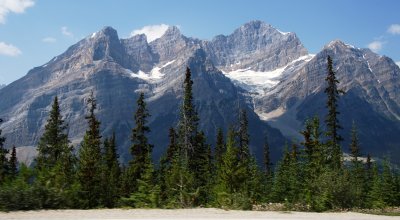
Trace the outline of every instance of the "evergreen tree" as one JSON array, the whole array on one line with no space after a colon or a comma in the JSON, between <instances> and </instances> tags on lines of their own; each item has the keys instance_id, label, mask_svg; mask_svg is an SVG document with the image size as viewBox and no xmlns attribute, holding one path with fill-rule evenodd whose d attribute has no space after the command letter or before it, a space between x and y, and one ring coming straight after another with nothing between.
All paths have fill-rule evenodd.
<instances>
[{"instance_id":1,"label":"evergreen tree","mask_svg":"<svg viewBox=\"0 0 400 220\"><path fill-rule=\"evenodd\" d=\"M217 176L216 178L217 182L214 188L216 199L217 206L224 208L228 208L241 209L244 207L248 207L249 201L246 194L243 191L243 174L247 171L244 166L240 166L238 157L239 149L236 143L235 138L235 133L233 129L229 128L227 136L226 145L226 150L222 157L222 162L220 167L217 167Z\"/></svg>"},{"instance_id":2,"label":"evergreen tree","mask_svg":"<svg viewBox=\"0 0 400 220\"><path fill-rule=\"evenodd\" d=\"M183 85L184 89L183 94L183 100L180 112L180 118L178 124L177 144L178 148L171 166L171 172L167 180L169 189L168 192L174 192L175 196L170 197L170 201L169 202L171 206L180 207L191 207L199 194L198 191L200 189L195 187L199 185L194 178L198 171L192 164L197 164L202 162L198 160L202 157L195 156L195 152L201 150L196 147L202 147L202 144L195 143L198 136L198 132L197 128L199 119L194 105L192 88L193 86L193 82L191 78L191 71L187 66Z\"/></svg>"},{"instance_id":3,"label":"evergreen tree","mask_svg":"<svg viewBox=\"0 0 400 220\"><path fill-rule=\"evenodd\" d=\"M180 119L178 123L178 142L182 152L185 160L190 160L190 158L193 154L194 150L194 139L198 133L197 128L199 119L194 105L192 88L193 86L193 82L191 78L191 71L187 66L183 88L184 86L183 102L181 108Z\"/></svg>"},{"instance_id":4,"label":"evergreen tree","mask_svg":"<svg viewBox=\"0 0 400 220\"><path fill-rule=\"evenodd\" d=\"M225 152L226 151L226 147L224 141L223 131L222 128L219 128L217 131L216 141L215 152L215 162L218 167L221 164L222 160L222 156Z\"/></svg>"},{"instance_id":5,"label":"evergreen tree","mask_svg":"<svg viewBox=\"0 0 400 220\"><path fill-rule=\"evenodd\" d=\"M115 206L119 197L120 175L121 171L119 166L117 150L115 140L115 134L113 131L112 137L108 139L108 138L105 139L103 144L104 148L103 155L105 165L103 173L103 179L104 189L103 193L104 195L104 199L103 203L106 207L110 208Z\"/></svg>"},{"instance_id":6,"label":"evergreen tree","mask_svg":"<svg viewBox=\"0 0 400 220\"><path fill-rule=\"evenodd\" d=\"M194 201L198 194L198 191L194 187L194 179L193 175L189 169L188 161L185 157L186 155L182 149L178 147L178 151L174 155L168 175L166 175L166 182L167 200L166 207L173 208L186 208L192 206Z\"/></svg>"},{"instance_id":7,"label":"evergreen tree","mask_svg":"<svg viewBox=\"0 0 400 220\"><path fill-rule=\"evenodd\" d=\"M203 205L207 204L210 200L209 190L211 182L211 152L210 145L207 144L205 136L203 132L199 132L194 140L195 147L194 145L194 151L191 159L189 163L189 167L192 173L193 171L194 182L194 186L198 191L198 195L195 201L194 200L194 205Z\"/></svg>"},{"instance_id":8,"label":"evergreen tree","mask_svg":"<svg viewBox=\"0 0 400 220\"><path fill-rule=\"evenodd\" d=\"M395 184L391 167L390 166L389 160L386 158L383 163L383 168L381 180L381 193L384 203L388 206L392 206L396 203L395 198L396 200L396 193Z\"/></svg>"},{"instance_id":9,"label":"evergreen tree","mask_svg":"<svg viewBox=\"0 0 400 220\"><path fill-rule=\"evenodd\" d=\"M12 179L16 178L18 173L18 164L16 152L16 148L17 147L13 146L10 157L9 161L10 175Z\"/></svg>"},{"instance_id":10,"label":"evergreen tree","mask_svg":"<svg viewBox=\"0 0 400 220\"><path fill-rule=\"evenodd\" d=\"M64 153L68 152L70 150L68 145L69 141L66 132L67 126L62 118L59 105L58 98L56 95L54 99L47 123L45 126L45 130L40 140L37 148L38 152L37 161L37 166L39 169L46 168L51 168L55 166L58 161L62 158Z\"/></svg>"},{"instance_id":11,"label":"evergreen tree","mask_svg":"<svg viewBox=\"0 0 400 220\"><path fill-rule=\"evenodd\" d=\"M155 208L159 206L160 197L159 199L160 191L160 187L155 182L155 172L153 163L151 161L151 152L148 152L144 162L144 170L142 174L140 179L137 179L137 191L133 192L129 198L123 198L124 202L129 205L136 208Z\"/></svg>"},{"instance_id":12,"label":"evergreen tree","mask_svg":"<svg viewBox=\"0 0 400 220\"><path fill-rule=\"evenodd\" d=\"M239 116L239 129L238 134L239 154L239 158L243 161L245 161L249 159L250 155L249 147L249 143L250 139L248 131L248 122L247 113L245 109L241 109Z\"/></svg>"},{"instance_id":13,"label":"evergreen tree","mask_svg":"<svg viewBox=\"0 0 400 220\"><path fill-rule=\"evenodd\" d=\"M332 168L337 169L341 168L342 164L342 153L340 145L342 138L339 134L339 130L342 128L339 123L338 116L340 113L338 110L338 101L341 93L343 93L338 87L339 82L336 77L336 74L333 69L333 63L332 58L328 55L327 61L328 65L327 68L328 72L327 76L325 80L327 83L327 87L325 90L327 97L327 101L326 106L328 110L328 114L325 120L327 126L327 130L326 134L328 138L328 144L330 152L330 161Z\"/></svg>"},{"instance_id":14,"label":"evergreen tree","mask_svg":"<svg viewBox=\"0 0 400 220\"><path fill-rule=\"evenodd\" d=\"M6 178L8 171L8 161L6 155L8 154L8 150L4 147L5 137L2 137L1 135L2 131L0 128L0 184L4 182ZM4 120L0 119L0 123L4 122L2 121Z\"/></svg>"},{"instance_id":15,"label":"evergreen tree","mask_svg":"<svg viewBox=\"0 0 400 220\"><path fill-rule=\"evenodd\" d=\"M371 183L371 187L368 193L368 198L366 202L367 204L366 206L369 208L383 208L386 206L383 195L382 190L382 181L381 176L380 176L378 171L378 167L376 163L374 163L373 166L372 170Z\"/></svg>"},{"instance_id":16,"label":"evergreen tree","mask_svg":"<svg viewBox=\"0 0 400 220\"><path fill-rule=\"evenodd\" d=\"M150 132L150 128L147 125L147 119L150 115L145 102L144 93L140 93L139 97L137 101L137 109L134 116L135 126L132 130L132 134L131 139L132 140L131 153L133 159L130 163L130 173L132 176L130 177L133 184L131 193L137 190L137 186L136 181L141 179L146 167L148 162L147 157L151 153L153 146L148 143L148 139L146 135Z\"/></svg>"},{"instance_id":17,"label":"evergreen tree","mask_svg":"<svg viewBox=\"0 0 400 220\"><path fill-rule=\"evenodd\" d=\"M78 176L80 184L82 189L83 206L86 208L91 208L96 207L100 205L103 197L102 186L102 175L103 167L101 149L100 123L97 119L95 115L95 111L97 107L96 100L92 91L87 101L89 108L89 114L86 118L88 122L88 129L85 134L79 152L79 157Z\"/></svg>"},{"instance_id":18,"label":"evergreen tree","mask_svg":"<svg viewBox=\"0 0 400 220\"><path fill-rule=\"evenodd\" d=\"M174 159L174 157L178 152L177 144L176 139L176 134L175 129L171 127L169 130L169 143L166 150L165 154L161 157L160 161L159 176L159 183L161 192L160 199L162 202L166 202L168 197L167 180L167 176L170 175L171 171L171 166Z\"/></svg>"},{"instance_id":19,"label":"evergreen tree","mask_svg":"<svg viewBox=\"0 0 400 220\"><path fill-rule=\"evenodd\" d=\"M365 199L365 185L364 187L365 181L365 174L363 165L359 158L361 156L360 151L359 140L358 142L357 128L354 122L353 121L353 125L351 134L350 155L352 159L351 160L350 175L351 191L351 195L349 195L352 199L352 206L361 207L362 207Z\"/></svg>"},{"instance_id":20,"label":"evergreen tree","mask_svg":"<svg viewBox=\"0 0 400 220\"><path fill-rule=\"evenodd\" d=\"M270 156L270 149L267 136L265 137L264 150L264 162L265 174L266 178L270 178L272 175L272 164Z\"/></svg>"}]
</instances>

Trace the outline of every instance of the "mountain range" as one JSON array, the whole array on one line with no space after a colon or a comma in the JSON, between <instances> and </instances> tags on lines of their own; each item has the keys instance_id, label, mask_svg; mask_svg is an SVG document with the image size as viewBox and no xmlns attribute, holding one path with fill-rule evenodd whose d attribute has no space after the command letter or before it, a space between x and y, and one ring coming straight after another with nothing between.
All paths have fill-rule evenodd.
<instances>
[{"instance_id":1,"label":"mountain range","mask_svg":"<svg viewBox=\"0 0 400 220\"><path fill-rule=\"evenodd\" d=\"M299 133L306 119L317 115L323 120L326 113L325 106L326 97L324 93L327 55L332 56L340 87L345 93L339 101L340 121L344 129L340 132L344 138L343 147L347 152L352 122L357 125L363 153L370 153L375 157L389 156L394 161L400 161L400 96L400 69L390 58L376 54L368 49L357 48L338 40L331 41L318 54L309 54L295 33L283 32L261 21L252 21L243 25L227 36L219 35L210 40L202 40L184 36L176 26L169 27L161 37L150 42L143 33L126 39L120 39L115 29L107 27L81 40L45 64L29 71L27 75L0 89L0 118L5 119L1 126L8 146L17 145L21 160L29 160L35 155L35 146L43 131L54 95L60 98L62 114L68 124L68 135L73 145L78 146L87 127L84 117L87 113L85 103L89 93L93 91L98 102L97 115L101 122L102 137L110 136L115 130L122 161L129 159L130 134L134 125L133 118L139 93L144 91L150 114L149 125L152 131L149 135L150 142L154 145L154 158L158 158L165 151L168 141L168 128L176 125L179 118L179 108L182 96L184 72L187 66L192 70L194 99L201 120L200 127L206 134L210 144L214 144L216 131L220 126L226 131L228 126L237 124L239 110L244 109L248 112L251 150L258 159L262 159L262 150L266 135L271 146L273 159L278 159L285 143L294 140L301 140Z\"/></svg>"}]
</instances>

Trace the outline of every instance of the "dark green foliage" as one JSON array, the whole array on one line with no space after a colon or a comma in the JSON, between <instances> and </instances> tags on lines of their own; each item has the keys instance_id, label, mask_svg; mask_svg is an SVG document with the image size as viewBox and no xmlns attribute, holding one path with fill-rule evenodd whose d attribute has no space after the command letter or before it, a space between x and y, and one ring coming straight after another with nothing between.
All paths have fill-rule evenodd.
<instances>
[{"instance_id":1,"label":"dark green foliage","mask_svg":"<svg viewBox=\"0 0 400 220\"><path fill-rule=\"evenodd\" d=\"M59 105L58 99L55 95L51 111L50 112L49 117L45 126L45 130L40 140L37 148L38 152L37 161L37 166L39 169L46 168L50 168L55 166L58 161L62 158L64 153L68 152L68 138L65 131L66 131L67 127L62 118Z\"/></svg>"},{"instance_id":2,"label":"dark green foliage","mask_svg":"<svg viewBox=\"0 0 400 220\"><path fill-rule=\"evenodd\" d=\"M182 105L180 111L180 119L178 123L178 144L183 156L187 158L184 160L190 160L190 159L194 152L194 139L198 132L197 128L199 119L194 104L192 88L193 86L193 82L191 78L191 70L187 67L183 86L184 88L183 100Z\"/></svg>"},{"instance_id":3,"label":"dark green foliage","mask_svg":"<svg viewBox=\"0 0 400 220\"><path fill-rule=\"evenodd\" d=\"M104 162L103 179L103 183L104 187L103 190L104 198L103 205L109 208L115 207L120 196L120 190L119 192L120 182L120 176L121 172L118 160L118 155L116 151L117 147L115 141L115 133L113 133L112 137L108 139L105 139L103 146L104 146L103 155Z\"/></svg>"},{"instance_id":4,"label":"dark green foliage","mask_svg":"<svg viewBox=\"0 0 400 220\"><path fill-rule=\"evenodd\" d=\"M349 197L351 197L352 201L351 207L363 207L365 200L365 183L366 179L364 165L363 167L362 161L359 160L360 155L360 149L357 132L357 128L353 121L353 125L351 137L352 137L350 147L351 164L350 169L350 185L351 189Z\"/></svg>"},{"instance_id":5,"label":"dark green foliage","mask_svg":"<svg viewBox=\"0 0 400 220\"><path fill-rule=\"evenodd\" d=\"M8 155L8 150L4 148L5 137L2 137L1 135L2 131L0 128L0 184L4 182L6 178L9 169L8 166L8 161L6 157L7 153ZM4 120L0 119L0 123L4 122L2 121Z\"/></svg>"},{"instance_id":6,"label":"dark green foliage","mask_svg":"<svg viewBox=\"0 0 400 220\"><path fill-rule=\"evenodd\" d=\"M131 153L133 159L130 163L129 171L131 176L130 177L132 185L130 187L132 192L136 191L138 186L136 183L137 180L141 179L143 174L145 171L147 165L146 162L148 154L152 151L153 146L148 143L147 133L150 132L150 128L147 125L147 119L150 115L146 106L144 97L144 93L141 93L137 101L137 109L134 116L135 126L132 130L132 134L131 139L132 140Z\"/></svg>"},{"instance_id":7,"label":"dark green foliage","mask_svg":"<svg viewBox=\"0 0 400 220\"><path fill-rule=\"evenodd\" d=\"M226 147L224 141L223 131L220 127L217 131L216 143L215 148L215 160L216 166L218 166L220 165L222 160L222 156L225 152L226 151Z\"/></svg>"},{"instance_id":8,"label":"dark green foliage","mask_svg":"<svg viewBox=\"0 0 400 220\"><path fill-rule=\"evenodd\" d=\"M160 187L161 192L160 199L163 203L166 201L168 197L167 184L167 178L171 173L171 168L174 157L178 154L178 150L176 140L176 134L175 129L171 127L169 130L169 143L167 147L166 154L161 157L160 162L159 175L158 179Z\"/></svg>"},{"instance_id":9,"label":"dark green foliage","mask_svg":"<svg viewBox=\"0 0 400 220\"><path fill-rule=\"evenodd\" d=\"M189 169L189 163L183 150L180 149L174 154L170 169L165 178L166 180L166 187L167 199L164 206L171 208L187 208L193 206L193 200L197 197L198 193L194 187L194 178L192 174Z\"/></svg>"},{"instance_id":10,"label":"dark green foliage","mask_svg":"<svg viewBox=\"0 0 400 220\"><path fill-rule=\"evenodd\" d=\"M102 198L103 192L102 181L102 177L103 165L102 160L101 147L100 124L95 115L95 111L97 107L95 98L92 91L90 96L87 101L89 106L89 114L86 118L88 122L88 129L85 134L79 151L79 155L78 176L82 191L83 207L88 208L92 208L101 205Z\"/></svg>"},{"instance_id":11,"label":"dark green foliage","mask_svg":"<svg viewBox=\"0 0 400 220\"><path fill-rule=\"evenodd\" d=\"M228 131L226 143L226 150L222 157L222 161L221 166L217 168L216 184L214 188L214 191L216 195L216 206L224 208L232 208L237 209L248 208L250 202L246 194L242 191L243 185L243 175L246 171L244 166L240 166L240 162L238 157L239 149L236 143L235 138L235 133L231 127Z\"/></svg>"},{"instance_id":12,"label":"dark green foliage","mask_svg":"<svg viewBox=\"0 0 400 220\"><path fill-rule=\"evenodd\" d=\"M249 160L250 156L249 145L250 139L248 131L248 122L247 113L245 109L241 109L239 117L239 127L238 134L239 154L239 158L242 160Z\"/></svg>"},{"instance_id":13,"label":"dark green foliage","mask_svg":"<svg viewBox=\"0 0 400 220\"><path fill-rule=\"evenodd\" d=\"M197 135L194 140L194 151L190 161L189 162L189 170L193 173L194 181L194 188L196 188L198 192L198 195L194 202L194 205L206 204L210 201L209 194L209 190L211 182L210 180L211 176L211 147L206 143L206 139L204 133L200 131Z\"/></svg>"},{"instance_id":14,"label":"dark green foliage","mask_svg":"<svg viewBox=\"0 0 400 220\"><path fill-rule=\"evenodd\" d=\"M9 172L10 176L12 179L16 178L18 170L18 164L16 152L16 148L17 147L13 146L10 157L9 162Z\"/></svg>"},{"instance_id":15,"label":"dark green foliage","mask_svg":"<svg viewBox=\"0 0 400 220\"><path fill-rule=\"evenodd\" d=\"M327 97L327 101L326 106L328 110L328 113L325 120L327 127L326 134L328 138L328 144L330 156L329 159L332 167L336 169L341 168L342 162L342 151L340 145L342 138L339 134L339 130L342 128L339 123L338 116L340 113L338 110L338 101L341 93L343 93L338 87L339 82L336 77L336 74L333 69L333 63L332 58L328 55L327 62L328 64L327 69L328 73L325 80L327 83L327 87L325 90Z\"/></svg>"},{"instance_id":16,"label":"dark green foliage","mask_svg":"<svg viewBox=\"0 0 400 220\"><path fill-rule=\"evenodd\" d=\"M265 138L264 149L263 147L264 153L264 164L265 174L266 178L271 178L272 176L272 165L273 165L271 161L270 154L270 147L268 142L268 138L267 137Z\"/></svg>"},{"instance_id":17,"label":"dark green foliage","mask_svg":"<svg viewBox=\"0 0 400 220\"><path fill-rule=\"evenodd\" d=\"M138 189L131 194L129 198L123 198L122 201L125 205L128 205L137 208L154 208L159 207L160 197L160 187L156 184L155 173L154 167L149 153L146 158L144 170L140 179L137 180L137 185Z\"/></svg>"}]
</instances>

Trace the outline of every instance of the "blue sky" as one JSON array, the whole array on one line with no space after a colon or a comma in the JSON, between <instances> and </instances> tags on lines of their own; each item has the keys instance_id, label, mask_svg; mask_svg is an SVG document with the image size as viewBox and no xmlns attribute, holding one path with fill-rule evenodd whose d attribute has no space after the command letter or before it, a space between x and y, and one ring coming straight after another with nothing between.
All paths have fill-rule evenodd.
<instances>
[{"instance_id":1,"label":"blue sky","mask_svg":"<svg viewBox=\"0 0 400 220\"><path fill-rule=\"evenodd\" d=\"M349 44L363 48L369 47L379 54L388 56L396 61L400 61L400 0L294 0L279 0L275 1L261 0L203 0L199 1L167 0L54 0L0 0L0 84L7 84L23 76L33 67L42 65L54 57L62 53L70 46L86 36L90 35L105 26L111 26L118 31L120 38L128 38L134 30L142 29L144 26L166 24L179 26L184 35L204 39L212 39L215 35L232 33L234 29L251 20L261 20L268 23L284 32L295 32L310 53L317 53L326 44L335 39L340 39Z\"/></svg>"}]
</instances>

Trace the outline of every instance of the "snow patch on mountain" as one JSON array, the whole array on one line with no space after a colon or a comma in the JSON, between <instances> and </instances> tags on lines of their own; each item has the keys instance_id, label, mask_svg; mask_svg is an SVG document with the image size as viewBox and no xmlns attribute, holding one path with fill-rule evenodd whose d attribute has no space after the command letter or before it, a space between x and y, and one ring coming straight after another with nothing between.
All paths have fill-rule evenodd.
<instances>
[{"instance_id":1,"label":"snow patch on mountain","mask_svg":"<svg viewBox=\"0 0 400 220\"><path fill-rule=\"evenodd\" d=\"M272 87L279 83L283 76L290 74L292 70L297 69L298 65L302 65L312 59L315 56L311 54L309 55L303 56L293 61L284 67L278 68L272 71L263 72L251 70L251 68L242 69L238 69L233 71L227 72L222 71L226 77L230 78L236 85L250 92L251 93L255 93L260 95L264 95L264 90Z\"/></svg>"},{"instance_id":2,"label":"snow patch on mountain","mask_svg":"<svg viewBox=\"0 0 400 220\"><path fill-rule=\"evenodd\" d=\"M132 78L139 78L149 82L150 83L155 82L163 78L165 74L161 72L162 69L170 65L176 61L174 60L173 60L166 63L160 67L159 66L155 66L149 73L147 73L141 70L135 73L127 69L126 69Z\"/></svg>"},{"instance_id":3,"label":"snow patch on mountain","mask_svg":"<svg viewBox=\"0 0 400 220\"><path fill-rule=\"evenodd\" d=\"M399 66L400 68L400 61L398 61L396 62L397 66Z\"/></svg>"}]
</instances>

